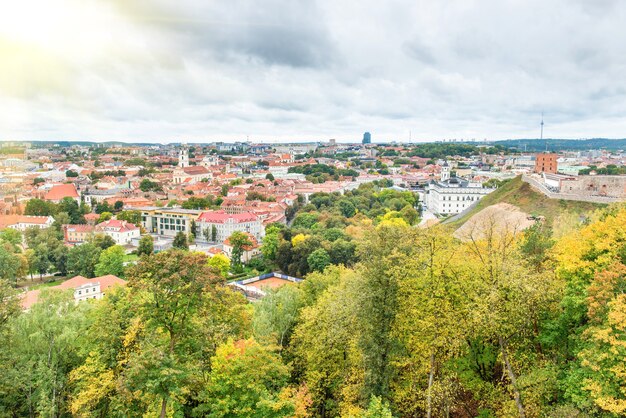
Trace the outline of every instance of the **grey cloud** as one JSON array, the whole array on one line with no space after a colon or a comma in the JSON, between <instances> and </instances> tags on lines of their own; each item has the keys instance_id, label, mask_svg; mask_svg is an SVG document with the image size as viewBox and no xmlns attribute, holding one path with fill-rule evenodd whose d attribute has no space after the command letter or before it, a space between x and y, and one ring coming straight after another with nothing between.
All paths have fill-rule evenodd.
<instances>
[{"instance_id":1,"label":"grey cloud","mask_svg":"<svg viewBox=\"0 0 626 418\"><path fill-rule=\"evenodd\" d=\"M414 139L508 137L535 135L541 111L545 111L550 136L619 136L626 122L616 115L626 114L626 74L626 48L622 41L625 35L626 3L608 0L595 1L489 0L478 2L451 0L444 2L397 0L390 1L274 0L256 1L152 0L84 0L92 4L115 9L128 33L114 34L116 45L90 61L77 57L54 57L49 79L41 72L33 72L19 89L12 84L14 73L0 68L0 107L11 110L0 117L0 138L56 136L138 139L241 139L250 133L252 140L316 139L329 137L357 141L364 130L372 130L376 139L404 139L410 129ZM37 62L37 56L29 50L25 55L6 58L8 63Z\"/></svg>"}]
</instances>

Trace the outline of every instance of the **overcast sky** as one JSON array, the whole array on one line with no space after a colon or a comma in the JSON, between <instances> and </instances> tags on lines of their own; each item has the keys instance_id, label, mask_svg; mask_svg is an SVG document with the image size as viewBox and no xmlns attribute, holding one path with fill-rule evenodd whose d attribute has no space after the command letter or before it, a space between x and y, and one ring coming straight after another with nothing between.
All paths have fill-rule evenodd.
<instances>
[{"instance_id":1,"label":"overcast sky","mask_svg":"<svg viewBox=\"0 0 626 418\"><path fill-rule=\"evenodd\" d=\"M189 141L242 140L280 142L295 140L360 140L364 131L371 131L373 140L430 140L449 138L500 139L538 137L541 112L545 113L545 137L626 137L626 2L617 0L358 0L261 0L19 0L0 5L0 139L27 140L41 139L64 140Z\"/></svg>"}]
</instances>

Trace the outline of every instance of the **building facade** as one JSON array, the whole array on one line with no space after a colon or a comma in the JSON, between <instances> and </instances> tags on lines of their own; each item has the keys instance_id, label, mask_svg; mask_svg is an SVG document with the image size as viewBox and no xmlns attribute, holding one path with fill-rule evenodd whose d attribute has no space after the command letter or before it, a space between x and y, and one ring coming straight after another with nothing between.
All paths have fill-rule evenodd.
<instances>
[{"instance_id":1,"label":"building facade","mask_svg":"<svg viewBox=\"0 0 626 418\"><path fill-rule=\"evenodd\" d=\"M433 182L429 184L425 194L425 203L428 209L432 212L439 215L451 215L460 213L485 196L496 189L490 188L485 188L479 183L470 182L453 177L445 181Z\"/></svg>"},{"instance_id":2,"label":"building facade","mask_svg":"<svg viewBox=\"0 0 626 418\"><path fill-rule=\"evenodd\" d=\"M129 245L133 239L140 237L140 228L133 224L122 220L113 219L101 223L95 226L96 232L103 233L110 236L118 245Z\"/></svg>"},{"instance_id":3,"label":"building facade","mask_svg":"<svg viewBox=\"0 0 626 418\"><path fill-rule=\"evenodd\" d=\"M182 232L189 236L193 231L193 225L202 211L185 209L167 208L150 207L138 209L142 211L142 226L148 233L171 237L175 236L178 232Z\"/></svg>"},{"instance_id":4,"label":"building facade","mask_svg":"<svg viewBox=\"0 0 626 418\"><path fill-rule=\"evenodd\" d=\"M264 228L261 220L253 213L247 212L236 214L230 214L222 210L216 211L207 211L200 214L196 222L197 228L196 235L197 239L201 237L213 242L212 236L213 226L216 230L216 234L215 242L222 243L234 232L238 231L248 233L257 240L261 240L264 235Z\"/></svg>"},{"instance_id":5,"label":"building facade","mask_svg":"<svg viewBox=\"0 0 626 418\"><path fill-rule=\"evenodd\" d=\"M534 173L541 173L556 174L558 169L557 154L551 153L540 153L535 156L535 164Z\"/></svg>"},{"instance_id":6,"label":"building facade","mask_svg":"<svg viewBox=\"0 0 626 418\"><path fill-rule=\"evenodd\" d=\"M65 243L74 245L78 244L82 244L92 238L95 232L95 226L86 224L67 224L62 226L64 237Z\"/></svg>"}]
</instances>

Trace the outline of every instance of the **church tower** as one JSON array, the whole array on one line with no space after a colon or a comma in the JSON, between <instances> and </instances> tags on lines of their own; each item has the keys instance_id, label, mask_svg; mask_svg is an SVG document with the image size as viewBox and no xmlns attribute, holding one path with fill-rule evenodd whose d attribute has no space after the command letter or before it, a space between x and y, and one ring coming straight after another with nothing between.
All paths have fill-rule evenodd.
<instances>
[{"instance_id":1,"label":"church tower","mask_svg":"<svg viewBox=\"0 0 626 418\"><path fill-rule=\"evenodd\" d=\"M188 149L186 145L183 145L180 150L179 153L179 162L178 167L182 168L189 167L189 156Z\"/></svg>"},{"instance_id":2,"label":"church tower","mask_svg":"<svg viewBox=\"0 0 626 418\"><path fill-rule=\"evenodd\" d=\"M448 161L445 161L441 169L441 181L443 182L450 179L450 167L447 162Z\"/></svg>"}]
</instances>

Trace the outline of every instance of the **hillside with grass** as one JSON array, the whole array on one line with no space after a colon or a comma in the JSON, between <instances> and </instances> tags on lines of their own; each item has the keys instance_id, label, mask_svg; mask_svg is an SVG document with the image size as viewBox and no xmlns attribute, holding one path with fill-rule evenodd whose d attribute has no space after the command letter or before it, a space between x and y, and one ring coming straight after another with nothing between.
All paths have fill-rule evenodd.
<instances>
[{"instance_id":1,"label":"hillside with grass","mask_svg":"<svg viewBox=\"0 0 626 418\"><path fill-rule=\"evenodd\" d=\"M491 194L487 195L460 217L451 218L448 222L443 222L457 228L461 226L473 216L482 210L490 206L500 203L507 203L516 206L522 211L533 216L544 216L548 225L552 225L555 218L560 214L564 212L568 212L578 214L585 214L606 206L602 204L548 198L544 194L533 189L529 184L522 181L521 175L508 181L502 186Z\"/></svg>"}]
</instances>

